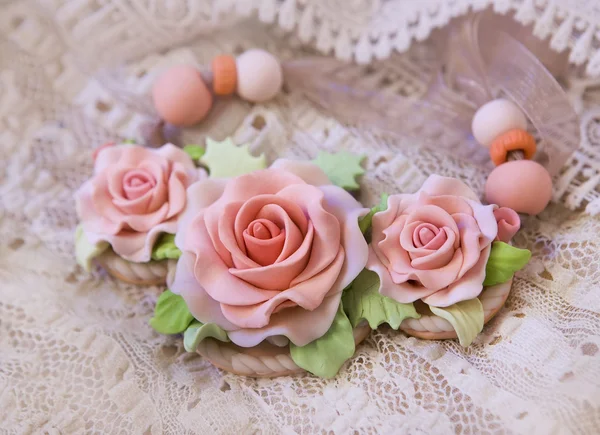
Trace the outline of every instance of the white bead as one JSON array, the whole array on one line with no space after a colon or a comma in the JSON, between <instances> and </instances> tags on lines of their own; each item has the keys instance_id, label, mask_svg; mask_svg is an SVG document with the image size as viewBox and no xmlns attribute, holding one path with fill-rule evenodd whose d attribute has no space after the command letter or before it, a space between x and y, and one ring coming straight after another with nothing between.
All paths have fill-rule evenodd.
<instances>
[{"instance_id":1,"label":"white bead","mask_svg":"<svg viewBox=\"0 0 600 435\"><path fill-rule=\"evenodd\" d=\"M511 101L504 99L497 99L489 102L480 107L475 114L472 121L472 133L477 142L484 146L489 147L495 138L509 130L517 128L527 130L527 121L526 117L519 107Z\"/></svg>"},{"instance_id":2,"label":"white bead","mask_svg":"<svg viewBox=\"0 0 600 435\"><path fill-rule=\"evenodd\" d=\"M241 98L251 102L264 102L274 97L281 89L283 82L283 75L280 63L276 57L266 51L258 49L253 49L245 52L236 59L237 75L237 93Z\"/></svg>"}]
</instances>

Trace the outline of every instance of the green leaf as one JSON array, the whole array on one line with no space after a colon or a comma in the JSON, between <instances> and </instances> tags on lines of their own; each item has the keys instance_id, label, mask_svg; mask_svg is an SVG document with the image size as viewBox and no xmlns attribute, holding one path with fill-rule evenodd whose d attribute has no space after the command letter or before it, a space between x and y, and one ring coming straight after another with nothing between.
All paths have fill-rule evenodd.
<instances>
[{"instance_id":1,"label":"green leaf","mask_svg":"<svg viewBox=\"0 0 600 435\"><path fill-rule=\"evenodd\" d=\"M356 190L360 187L356 181L356 177L364 174L365 170L362 168L361 163L365 157L364 155L357 156L357 155L344 151L337 152L332 154L327 152L321 151L313 161L317 165L324 171L332 183L347 190Z\"/></svg>"},{"instance_id":2,"label":"green leaf","mask_svg":"<svg viewBox=\"0 0 600 435\"><path fill-rule=\"evenodd\" d=\"M378 275L374 272L364 269L357 277L343 295L343 302L344 308L353 327L356 327L362 320L366 320L371 328L375 329L383 323L388 323L393 329L397 329L405 318L420 318L413 304L400 303L379 293L380 281Z\"/></svg>"},{"instance_id":3,"label":"green leaf","mask_svg":"<svg viewBox=\"0 0 600 435\"><path fill-rule=\"evenodd\" d=\"M199 160L204 156L205 152L204 148L203 148L198 145L186 145L183 149L183 151L187 153L193 160Z\"/></svg>"},{"instance_id":4,"label":"green leaf","mask_svg":"<svg viewBox=\"0 0 600 435\"><path fill-rule=\"evenodd\" d=\"M84 232L82 225L78 225L75 231L75 248L76 260L79 265L83 267L85 271L89 272L91 269L91 263L92 259L102 254L109 246L109 242L101 242L94 245L89 242Z\"/></svg>"},{"instance_id":5,"label":"green leaf","mask_svg":"<svg viewBox=\"0 0 600 435\"><path fill-rule=\"evenodd\" d=\"M174 241L175 239L175 235L166 233L163 233L153 247L152 254L152 260L177 259L181 256L181 252L176 246Z\"/></svg>"},{"instance_id":6,"label":"green leaf","mask_svg":"<svg viewBox=\"0 0 600 435\"><path fill-rule=\"evenodd\" d=\"M445 319L451 323L457 334L460 344L464 347L469 346L478 334L482 331L484 324L484 314L483 307L479 299L475 298L470 300L460 302L450 306L442 308L438 307L430 306L432 313Z\"/></svg>"},{"instance_id":7,"label":"green leaf","mask_svg":"<svg viewBox=\"0 0 600 435\"><path fill-rule=\"evenodd\" d=\"M387 193L383 193L381 197L380 203L374 206L367 215L359 219L359 228L364 235L371 226L373 216L377 213L383 211L387 209L387 203L389 195Z\"/></svg>"},{"instance_id":8,"label":"green leaf","mask_svg":"<svg viewBox=\"0 0 600 435\"><path fill-rule=\"evenodd\" d=\"M331 378L335 376L345 361L353 356L355 349L355 345L352 327L343 309L343 305L341 302L338 311L330 328L323 336L304 346L299 347L290 342L290 353L293 360L297 365L315 375L324 378Z\"/></svg>"},{"instance_id":9,"label":"green leaf","mask_svg":"<svg viewBox=\"0 0 600 435\"><path fill-rule=\"evenodd\" d=\"M212 337L220 341L226 342L230 341L228 337L227 332L215 324L213 323L204 324L195 320L194 320L184 332L184 347L187 352L195 352L199 343L206 338Z\"/></svg>"},{"instance_id":10,"label":"green leaf","mask_svg":"<svg viewBox=\"0 0 600 435\"><path fill-rule=\"evenodd\" d=\"M136 144L136 140L131 138L127 138L129 139L126 139L121 143L126 144Z\"/></svg>"},{"instance_id":11,"label":"green leaf","mask_svg":"<svg viewBox=\"0 0 600 435\"><path fill-rule=\"evenodd\" d=\"M497 241L493 243L490 255L486 267L486 275L483 286L491 286L506 282L512 278L515 272L523 268L527 264L531 257L531 252L528 250L516 248L504 242Z\"/></svg>"},{"instance_id":12,"label":"green leaf","mask_svg":"<svg viewBox=\"0 0 600 435\"><path fill-rule=\"evenodd\" d=\"M249 144L236 146L230 137L221 142L206 138L206 151L201 160L209 169L211 177L220 178L234 177L250 173L254 171L263 169L267 167L266 157L262 154L257 157L252 156L249 151Z\"/></svg>"},{"instance_id":13,"label":"green leaf","mask_svg":"<svg viewBox=\"0 0 600 435\"><path fill-rule=\"evenodd\" d=\"M194 319L191 313L190 313L184 300L180 295L177 295L166 289L159 297L156 304L154 315L149 322L153 329L162 334L176 334L185 331L190 324Z\"/></svg>"}]
</instances>

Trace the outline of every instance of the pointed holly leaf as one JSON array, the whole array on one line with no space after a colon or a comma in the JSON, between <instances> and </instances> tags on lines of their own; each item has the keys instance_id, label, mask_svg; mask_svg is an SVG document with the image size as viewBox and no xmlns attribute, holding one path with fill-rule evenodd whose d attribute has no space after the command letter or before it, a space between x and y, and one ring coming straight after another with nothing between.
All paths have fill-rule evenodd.
<instances>
[{"instance_id":1,"label":"pointed holly leaf","mask_svg":"<svg viewBox=\"0 0 600 435\"><path fill-rule=\"evenodd\" d=\"M194 320L187 328L184 333L184 347L187 352L195 352L200 342L206 338L214 338L223 342L228 342L230 341L228 337L227 332L215 324L213 323L204 324L196 320Z\"/></svg>"},{"instance_id":2,"label":"pointed holly leaf","mask_svg":"<svg viewBox=\"0 0 600 435\"><path fill-rule=\"evenodd\" d=\"M101 242L94 245L90 243L85 234L82 225L78 225L75 231L75 251L77 263L88 273L91 269L91 265L92 259L100 255L110 246L108 242Z\"/></svg>"},{"instance_id":3,"label":"pointed holly leaf","mask_svg":"<svg viewBox=\"0 0 600 435\"><path fill-rule=\"evenodd\" d=\"M357 156L357 155L344 151L337 152L332 154L324 151L320 151L316 158L312 161L322 169L331 181L334 184L347 190L356 190L360 187L356 181L356 177L364 174L365 170L362 168L361 163L365 157L364 155Z\"/></svg>"},{"instance_id":4,"label":"pointed holly leaf","mask_svg":"<svg viewBox=\"0 0 600 435\"><path fill-rule=\"evenodd\" d=\"M201 162L209 168L210 176L214 178L221 178L234 177L250 173L254 171L263 169L267 167L266 157L262 154L257 157L252 156L249 151L249 144L236 146L230 137L221 142L206 138L206 153L201 157Z\"/></svg>"},{"instance_id":5,"label":"pointed holly leaf","mask_svg":"<svg viewBox=\"0 0 600 435\"><path fill-rule=\"evenodd\" d=\"M381 197L380 203L374 206L367 215L359 219L359 228L364 235L371 226L373 216L377 213L383 211L387 209L387 201L389 196L387 193L383 193Z\"/></svg>"},{"instance_id":6,"label":"pointed holly leaf","mask_svg":"<svg viewBox=\"0 0 600 435\"><path fill-rule=\"evenodd\" d=\"M181 252L175 245L175 235L173 234L163 233L153 247L152 254L152 260L177 259L181 256Z\"/></svg>"},{"instance_id":7,"label":"pointed holly leaf","mask_svg":"<svg viewBox=\"0 0 600 435\"><path fill-rule=\"evenodd\" d=\"M155 308L154 315L149 322L153 329L162 334L177 334L185 331L190 324L194 319L191 313L190 313L184 300L181 296L173 293L167 289L158 298Z\"/></svg>"},{"instance_id":8,"label":"pointed holly leaf","mask_svg":"<svg viewBox=\"0 0 600 435\"><path fill-rule=\"evenodd\" d=\"M343 302L344 308L353 327L356 327L363 319L368 322L371 329L375 329L383 323L388 323L393 329L397 329L405 318L420 318L413 304L400 303L379 293L380 281L379 276L374 272L364 269L353 282L350 287L345 290L343 296Z\"/></svg>"},{"instance_id":9,"label":"pointed holly leaf","mask_svg":"<svg viewBox=\"0 0 600 435\"><path fill-rule=\"evenodd\" d=\"M469 346L478 334L482 331L484 324L484 314L483 307L479 299L475 298L470 300L460 302L444 308L430 306L432 313L445 319L451 323L457 334L460 344L464 347Z\"/></svg>"},{"instance_id":10,"label":"pointed holly leaf","mask_svg":"<svg viewBox=\"0 0 600 435\"><path fill-rule=\"evenodd\" d=\"M205 152L204 148L203 148L198 145L186 145L183 149L183 151L187 153L193 161L194 160L199 160L204 156Z\"/></svg>"},{"instance_id":11,"label":"pointed holly leaf","mask_svg":"<svg viewBox=\"0 0 600 435\"><path fill-rule=\"evenodd\" d=\"M493 243L489 258L486 267L486 275L483 286L491 286L505 282L511 279L516 271L520 270L527 264L531 257L531 252L528 250L516 248L504 242L497 241Z\"/></svg>"},{"instance_id":12,"label":"pointed holly leaf","mask_svg":"<svg viewBox=\"0 0 600 435\"><path fill-rule=\"evenodd\" d=\"M353 356L355 349L355 344L352 327L344 311L341 301L339 308L332 324L326 334L310 343L304 346L299 347L290 342L290 353L293 360L298 366L317 376L324 378L331 378L335 376L345 361Z\"/></svg>"}]
</instances>

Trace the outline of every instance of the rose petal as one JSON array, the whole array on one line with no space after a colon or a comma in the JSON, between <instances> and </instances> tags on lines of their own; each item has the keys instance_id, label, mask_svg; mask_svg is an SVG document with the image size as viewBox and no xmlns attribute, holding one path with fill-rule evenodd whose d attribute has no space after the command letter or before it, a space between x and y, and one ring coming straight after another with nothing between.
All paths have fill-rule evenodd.
<instances>
[{"instance_id":1,"label":"rose petal","mask_svg":"<svg viewBox=\"0 0 600 435\"><path fill-rule=\"evenodd\" d=\"M243 269L237 268L230 269L230 273L246 282L259 288L263 288L269 290L285 290L294 284L293 282L301 272L306 268L309 261L311 250L313 250L314 231L312 222L309 222L308 231L301 245L294 253L284 260L273 263L262 267L248 268Z\"/></svg>"},{"instance_id":2,"label":"rose petal","mask_svg":"<svg viewBox=\"0 0 600 435\"><path fill-rule=\"evenodd\" d=\"M341 245L346 253L344 263L336 281L333 285L328 294L340 292L349 285L364 268L366 264L369 253L368 244L366 242L358 224L359 219L369 213L369 209L364 207L346 191L336 186L319 186L325 196L324 207L327 211L335 216L340 224Z\"/></svg>"},{"instance_id":3,"label":"rose petal","mask_svg":"<svg viewBox=\"0 0 600 435\"><path fill-rule=\"evenodd\" d=\"M322 169L312 162L304 160L299 160L279 159L272 163L271 168L281 170L288 171L303 179L305 182L314 186L331 185L332 183Z\"/></svg>"},{"instance_id":4,"label":"rose petal","mask_svg":"<svg viewBox=\"0 0 600 435\"><path fill-rule=\"evenodd\" d=\"M514 210L506 207L501 207L493 211L496 219L498 227L498 233L496 239L503 242L508 243L520 228L520 224L521 224L519 216Z\"/></svg>"},{"instance_id":5,"label":"rose petal","mask_svg":"<svg viewBox=\"0 0 600 435\"><path fill-rule=\"evenodd\" d=\"M277 295L279 291L271 291L255 287L234 276L228 266L217 253L212 243L202 214L194 220L189 232L194 234L195 240L194 252L201 261L197 262L194 272L198 282L212 298L224 304L239 305L249 305L261 303L272 298Z\"/></svg>"},{"instance_id":6,"label":"rose petal","mask_svg":"<svg viewBox=\"0 0 600 435\"><path fill-rule=\"evenodd\" d=\"M250 235L247 230L243 232L244 240L248 256L254 261L262 266L266 266L274 263L282 251L285 240L285 230L275 237L269 238L257 238ZM263 225L264 231L268 231Z\"/></svg>"},{"instance_id":7,"label":"rose petal","mask_svg":"<svg viewBox=\"0 0 600 435\"><path fill-rule=\"evenodd\" d=\"M168 143L157 149L150 149L153 153L168 160L172 164L177 164L183 166L183 170L187 172L196 172L197 170L193 161L187 153L180 148L176 146L171 143Z\"/></svg>"},{"instance_id":8,"label":"rose petal","mask_svg":"<svg viewBox=\"0 0 600 435\"><path fill-rule=\"evenodd\" d=\"M185 210L179 217L179 227L175 239L176 246L181 250L194 251L194 247L201 243L193 232L189 231L193 220L200 214L201 210L214 203L223 194L227 180L223 179L217 179L207 178L196 182L188 187L186 195L187 199Z\"/></svg>"},{"instance_id":9,"label":"rose petal","mask_svg":"<svg viewBox=\"0 0 600 435\"><path fill-rule=\"evenodd\" d=\"M454 232L445 226L442 230L446 235L446 240L440 248L436 250L428 250L421 248L421 251L431 251L426 254L428 255L417 256L415 258L409 253L411 257L411 266L417 270L430 270L443 268L449 264L454 257L455 251L455 241L457 238ZM407 226L405 230L409 227Z\"/></svg>"},{"instance_id":10,"label":"rose petal","mask_svg":"<svg viewBox=\"0 0 600 435\"><path fill-rule=\"evenodd\" d=\"M225 330L229 332L238 328L228 321L222 314L220 304L209 296L196 280L194 274L195 263L199 260L192 254L188 252L184 252L177 262L174 279L171 285L170 289L173 293L181 295L183 297L190 312L196 319L203 323L214 323Z\"/></svg>"},{"instance_id":11,"label":"rose petal","mask_svg":"<svg viewBox=\"0 0 600 435\"><path fill-rule=\"evenodd\" d=\"M310 279L302 282L286 290L281 292L269 300L261 304L254 305L236 306L222 304L221 308L223 313L227 319L236 325L243 328L260 328L269 324L271 314L277 310L278 306L288 301L292 301L299 306L310 311L315 310L321 303L326 295L330 290L337 278L342 267L345 255L341 247L335 260L324 270Z\"/></svg>"},{"instance_id":12,"label":"rose petal","mask_svg":"<svg viewBox=\"0 0 600 435\"><path fill-rule=\"evenodd\" d=\"M115 234L121 230L122 226L121 222L114 222L102 216L96 212L93 201L93 193L94 189L92 180L88 180L75 192L76 212L83 226L86 233Z\"/></svg>"},{"instance_id":13,"label":"rose petal","mask_svg":"<svg viewBox=\"0 0 600 435\"><path fill-rule=\"evenodd\" d=\"M485 278L485 270L492 246L488 245L481 253L478 261L463 277L453 282L450 286L427 297L422 300L429 305L440 307L446 307L459 302L472 299L479 296L483 288L483 282Z\"/></svg>"},{"instance_id":14,"label":"rose petal","mask_svg":"<svg viewBox=\"0 0 600 435\"><path fill-rule=\"evenodd\" d=\"M379 259L372 248L370 248L366 268L374 272L379 276L380 282L379 292L383 295L391 298L401 303L411 303L421 298L429 295L435 292L435 290L431 290L424 287L407 283L407 279L399 283L393 281L387 268Z\"/></svg>"},{"instance_id":15,"label":"rose petal","mask_svg":"<svg viewBox=\"0 0 600 435\"><path fill-rule=\"evenodd\" d=\"M419 282L425 287L436 291L446 287L456 280L461 267L463 263L463 256L462 251L459 249L454 251L452 258L447 264L442 267L431 269L425 269L425 270L415 267L414 272ZM421 259L413 261L413 265L417 261L421 261ZM418 267L424 267L423 264L419 264Z\"/></svg>"},{"instance_id":16,"label":"rose petal","mask_svg":"<svg viewBox=\"0 0 600 435\"><path fill-rule=\"evenodd\" d=\"M384 238L377 244L374 236L372 239L372 247L377 256L384 265L390 269L398 273L409 273L413 268L411 264L411 260L407 251L400 246L400 236L405 226L407 216L401 216L377 235L379 240L383 234Z\"/></svg>"},{"instance_id":17,"label":"rose petal","mask_svg":"<svg viewBox=\"0 0 600 435\"><path fill-rule=\"evenodd\" d=\"M312 247L306 267L299 275L294 278L290 284L292 286L307 280L319 273L331 264L338 254L340 245L341 231L340 223L336 217L325 209L325 197L324 192L315 186L305 185L293 185L282 190L279 194L282 198L286 198L297 203L300 208L304 210L313 226L314 232L312 243Z\"/></svg>"},{"instance_id":18,"label":"rose petal","mask_svg":"<svg viewBox=\"0 0 600 435\"><path fill-rule=\"evenodd\" d=\"M434 174L429 176L427 180L422 185L418 192L424 192L433 196L448 195L465 197L475 201L479 201L477 195L463 182L457 179L439 176Z\"/></svg>"},{"instance_id":19,"label":"rose petal","mask_svg":"<svg viewBox=\"0 0 600 435\"><path fill-rule=\"evenodd\" d=\"M476 264L480 257L480 253L482 249L480 229L474 217L463 213L452 215L460 229L461 250L463 254L463 263L457 277L460 278Z\"/></svg>"},{"instance_id":20,"label":"rose petal","mask_svg":"<svg viewBox=\"0 0 600 435\"><path fill-rule=\"evenodd\" d=\"M194 182L198 176L198 171L185 172L184 166L178 163L174 163L168 181L168 193L169 209L167 215L167 219L175 216L184 210L186 202L186 188Z\"/></svg>"},{"instance_id":21,"label":"rose petal","mask_svg":"<svg viewBox=\"0 0 600 435\"><path fill-rule=\"evenodd\" d=\"M479 227L481 233L483 237L480 242L480 245L482 249L490 243L496 238L498 231L498 225L493 211L499 206L495 205L483 205L476 201L468 201L473 210L473 215Z\"/></svg>"},{"instance_id":22,"label":"rose petal","mask_svg":"<svg viewBox=\"0 0 600 435\"><path fill-rule=\"evenodd\" d=\"M177 221L174 219L169 221L163 222L155 226L147 232L141 232L122 231L115 235L106 236L104 240L108 241L111 244L113 251L126 260L138 263L143 262L147 262L151 260L152 249L161 233L167 233L174 234L177 229Z\"/></svg>"},{"instance_id":23,"label":"rose petal","mask_svg":"<svg viewBox=\"0 0 600 435\"><path fill-rule=\"evenodd\" d=\"M440 231L436 226L429 223L420 223L414 230L412 236L412 241L415 248L421 248L430 243L440 232ZM439 247L434 248L432 247L428 249L438 249Z\"/></svg>"},{"instance_id":24,"label":"rose petal","mask_svg":"<svg viewBox=\"0 0 600 435\"><path fill-rule=\"evenodd\" d=\"M332 324L338 309L342 293L338 292L326 297L318 307L312 311L306 310L300 307L286 309L278 313L272 315L268 325L261 328L239 329L228 334L233 343L243 347L252 347L257 345L267 338L273 336L282 335L288 337L291 342L298 346L304 346L322 336L328 331Z\"/></svg>"}]
</instances>

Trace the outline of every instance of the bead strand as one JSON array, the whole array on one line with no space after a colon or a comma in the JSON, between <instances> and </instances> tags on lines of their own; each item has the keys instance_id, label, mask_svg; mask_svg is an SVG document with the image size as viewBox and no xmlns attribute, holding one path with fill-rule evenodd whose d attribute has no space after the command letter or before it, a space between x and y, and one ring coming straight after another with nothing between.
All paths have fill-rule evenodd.
<instances>
[{"instance_id":1,"label":"bead strand","mask_svg":"<svg viewBox=\"0 0 600 435\"><path fill-rule=\"evenodd\" d=\"M485 193L487 202L511 208L520 213L535 215L541 212L548 204L552 195L552 180L545 168L533 160L536 152L536 145L535 138L527 132L527 120L524 114L517 105L507 99L496 99L481 106L475 114L472 123L472 130L474 138L482 145L489 149L490 156L496 167L490 174L486 182Z\"/></svg>"},{"instance_id":2,"label":"bead strand","mask_svg":"<svg viewBox=\"0 0 600 435\"><path fill-rule=\"evenodd\" d=\"M280 62L276 57L266 51L258 49L250 49L236 58L229 55L219 55L212 60L210 70L201 72L194 67L182 65L173 67L164 72L153 84L152 95L155 109L164 121L178 127L188 127L196 124L205 119L213 105L214 96L221 97L231 95L235 93L244 100L254 103L261 103L274 98L283 86L283 74Z\"/></svg>"}]
</instances>

